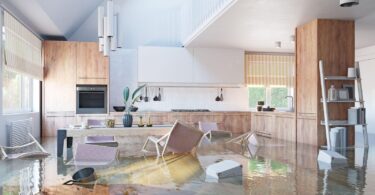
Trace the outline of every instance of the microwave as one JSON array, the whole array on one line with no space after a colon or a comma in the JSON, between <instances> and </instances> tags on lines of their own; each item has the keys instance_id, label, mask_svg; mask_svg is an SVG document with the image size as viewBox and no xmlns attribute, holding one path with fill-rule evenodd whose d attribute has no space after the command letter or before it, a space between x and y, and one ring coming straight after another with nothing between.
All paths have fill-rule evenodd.
<instances>
[{"instance_id":1,"label":"microwave","mask_svg":"<svg viewBox=\"0 0 375 195\"><path fill-rule=\"evenodd\" d=\"M77 85L76 90L76 114L106 114L107 112L107 86L105 85Z\"/></svg>"}]
</instances>

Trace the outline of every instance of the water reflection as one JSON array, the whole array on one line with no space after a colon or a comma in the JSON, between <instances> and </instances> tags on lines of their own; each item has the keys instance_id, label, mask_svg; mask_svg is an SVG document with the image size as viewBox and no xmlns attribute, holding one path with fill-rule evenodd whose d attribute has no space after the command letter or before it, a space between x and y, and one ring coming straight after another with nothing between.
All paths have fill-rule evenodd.
<instances>
[{"instance_id":1,"label":"water reflection","mask_svg":"<svg viewBox=\"0 0 375 195\"><path fill-rule=\"evenodd\" d=\"M121 194L133 192L140 194L254 194L374 194L375 186L370 184L375 183L375 154L371 150L362 148L346 149L345 154L348 158L348 164L344 167L332 167L328 169L320 167L316 160L319 149L313 146L298 144L277 140L260 138L261 146L256 147L250 145L226 144L224 140L205 144L198 150L196 155L167 155L164 159L160 158L129 155L123 155L113 164L95 168L99 178L92 189L86 189L79 186L62 186L62 183L70 179L72 174L80 167L65 165L72 157L71 151L66 151L65 158L56 158L52 156L45 159L38 160L32 159L9 161L0 161L0 181L2 194L16 194L30 190L35 193L41 191L47 194L70 194L75 193L88 194L92 193L101 194ZM218 183L205 183L205 167L222 160L232 160L242 164L242 178L237 182L229 181L222 181ZM121 148L121 154L133 154L142 144L134 144L133 148L128 146ZM53 139L51 145L55 144Z\"/></svg>"}]
</instances>

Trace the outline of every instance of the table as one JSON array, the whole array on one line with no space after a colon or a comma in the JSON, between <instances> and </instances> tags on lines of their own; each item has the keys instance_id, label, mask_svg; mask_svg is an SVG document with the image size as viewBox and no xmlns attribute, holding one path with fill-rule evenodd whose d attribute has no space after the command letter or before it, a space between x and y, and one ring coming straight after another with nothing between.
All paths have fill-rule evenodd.
<instances>
[{"instance_id":1,"label":"table","mask_svg":"<svg viewBox=\"0 0 375 195\"><path fill-rule=\"evenodd\" d=\"M155 136L164 135L169 132L173 125L157 125L159 126L147 127L139 127L135 126L131 127L126 127L104 128L99 128L79 129L75 128L59 129L57 131L57 157L62 157L63 153L65 138L67 141L67 148L72 148L73 141L73 137L99 136L151 136Z\"/></svg>"}]
</instances>

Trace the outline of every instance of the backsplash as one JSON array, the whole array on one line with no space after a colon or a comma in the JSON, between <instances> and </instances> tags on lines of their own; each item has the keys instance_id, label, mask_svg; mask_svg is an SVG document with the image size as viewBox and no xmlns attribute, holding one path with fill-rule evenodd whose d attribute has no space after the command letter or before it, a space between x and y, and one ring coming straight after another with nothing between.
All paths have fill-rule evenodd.
<instances>
[{"instance_id":1,"label":"backsplash","mask_svg":"<svg viewBox=\"0 0 375 195\"><path fill-rule=\"evenodd\" d=\"M177 88L162 88L162 101L158 102L154 102L152 99L157 93L157 88L152 88L147 92L150 100L149 102L140 102L135 105L139 107L139 111L169 111L172 109L208 109L212 111L248 111L248 101L247 90L245 87L241 88L224 88L223 90L224 102L216 102L215 99L219 94L219 90L215 88ZM129 86L133 91L137 84L137 51L129 49L121 49L110 54L110 98L109 96L110 103L110 111L113 111L113 106L119 105L123 105L122 100L122 91L125 86Z\"/></svg>"}]
</instances>

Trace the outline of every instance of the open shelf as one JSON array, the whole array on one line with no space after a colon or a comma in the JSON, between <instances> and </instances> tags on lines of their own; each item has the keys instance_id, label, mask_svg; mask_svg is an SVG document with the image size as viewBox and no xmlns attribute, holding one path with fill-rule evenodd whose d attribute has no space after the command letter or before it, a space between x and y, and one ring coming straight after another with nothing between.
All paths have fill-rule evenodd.
<instances>
[{"instance_id":1,"label":"open shelf","mask_svg":"<svg viewBox=\"0 0 375 195\"><path fill-rule=\"evenodd\" d=\"M364 126L368 124L351 124L347 122L349 121L343 120L332 120L330 121L329 121L328 125L332 127L333 126L355 126L359 125ZM325 121L321 121L321 125L325 125Z\"/></svg>"},{"instance_id":2,"label":"open shelf","mask_svg":"<svg viewBox=\"0 0 375 195\"><path fill-rule=\"evenodd\" d=\"M360 79L356 77L339 76L338 76L327 76L323 78L326 80L334 80L349 81L347 80L351 81L354 81Z\"/></svg>"}]
</instances>

